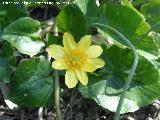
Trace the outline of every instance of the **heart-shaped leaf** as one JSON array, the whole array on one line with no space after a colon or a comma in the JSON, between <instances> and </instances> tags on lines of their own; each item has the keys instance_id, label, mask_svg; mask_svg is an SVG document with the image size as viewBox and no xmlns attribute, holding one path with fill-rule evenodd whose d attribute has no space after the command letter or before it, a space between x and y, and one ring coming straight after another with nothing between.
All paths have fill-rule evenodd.
<instances>
[{"instance_id":1,"label":"heart-shaped leaf","mask_svg":"<svg viewBox=\"0 0 160 120\"><path fill-rule=\"evenodd\" d=\"M134 8L131 4L127 3L122 5L113 3L108 3L104 5L100 12L99 19L99 21L100 23L108 25L114 28L120 32L129 39L132 43L136 43L139 40L148 32L150 28L149 24L146 23L145 20L144 16ZM112 37L116 38L116 40L121 42L123 42L119 40L115 34L110 33L111 36L112 34Z\"/></svg>"},{"instance_id":2,"label":"heart-shaped leaf","mask_svg":"<svg viewBox=\"0 0 160 120\"><path fill-rule=\"evenodd\" d=\"M74 37L76 41L79 41L81 37L82 37L86 34L87 28L86 30L86 25L84 16L80 9L76 6L72 5L70 5L66 7L62 10L61 11L57 17L57 24L59 28L62 32L70 32Z\"/></svg>"},{"instance_id":3,"label":"heart-shaped leaf","mask_svg":"<svg viewBox=\"0 0 160 120\"><path fill-rule=\"evenodd\" d=\"M130 50L128 49L121 48L114 46L112 46L112 47L108 49L104 49L103 57L104 61L105 59L106 65L103 70L104 74L100 76L94 76L92 75L89 79L89 84L86 86L79 85L79 89L82 95L87 98L91 98L95 100L99 105L114 112L116 111L119 100L121 94L130 69L133 62L133 55L132 55ZM143 54L142 52L139 56L139 62L135 73L126 96L124 100L124 103L122 108L121 113L124 113L136 111L139 107L149 104L160 97L160 92L159 94L160 86L160 75L158 66L146 58L142 55Z\"/></svg>"},{"instance_id":4,"label":"heart-shaped leaf","mask_svg":"<svg viewBox=\"0 0 160 120\"><path fill-rule=\"evenodd\" d=\"M36 107L45 106L49 104L50 104L50 100L52 99L53 95L53 79L51 75L50 76L51 72L50 62L49 62L44 58L35 58L31 60L25 60L23 61L18 65L13 77L10 83L10 91L8 96L10 100L11 100L19 105L25 106Z\"/></svg>"},{"instance_id":5,"label":"heart-shaped leaf","mask_svg":"<svg viewBox=\"0 0 160 120\"><path fill-rule=\"evenodd\" d=\"M37 54L41 51L44 46L45 45L43 41L40 40L40 36L37 33L37 32L40 28L40 23L38 21L28 17L23 17L25 18L21 18L16 21L12 23L4 29L4 33L2 37L4 39L8 41L9 42L22 53L25 54L30 55L31 57Z\"/></svg>"}]
</instances>

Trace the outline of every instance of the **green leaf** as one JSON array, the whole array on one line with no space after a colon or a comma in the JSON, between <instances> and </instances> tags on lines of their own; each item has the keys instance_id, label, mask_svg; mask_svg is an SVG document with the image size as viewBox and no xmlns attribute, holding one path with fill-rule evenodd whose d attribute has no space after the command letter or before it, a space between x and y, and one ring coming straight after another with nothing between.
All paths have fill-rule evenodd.
<instances>
[{"instance_id":1,"label":"green leaf","mask_svg":"<svg viewBox=\"0 0 160 120\"><path fill-rule=\"evenodd\" d=\"M21 35L32 36L32 34L36 33L40 28L40 22L33 19L29 17L23 17L25 18L21 18L14 22L9 25L10 26L5 27L4 34L7 35Z\"/></svg>"},{"instance_id":2,"label":"green leaf","mask_svg":"<svg viewBox=\"0 0 160 120\"><path fill-rule=\"evenodd\" d=\"M141 13L146 17L148 23L151 25L152 29L156 31L156 32L160 32L160 1L158 0L150 0L149 2L143 5L141 9Z\"/></svg>"},{"instance_id":3,"label":"green leaf","mask_svg":"<svg viewBox=\"0 0 160 120\"><path fill-rule=\"evenodd\" d=\"M136 48L142 50L158 57L159 55L160 57L160 34L153 32L151 32L147 35L149 36L147 36L141 41L136 45Z\"/></svg>"},{"instance_id":4,"label":"green leaf","mask_svg":"<svg viewBox=\"0 0 160 120\"><path fill-rule=\"evenodd\" d=\"M96 5L96 0L75 0L75 4L79 7L85 16L87 25L89 26L89 25L97 20L97 15L99 10L97 4Z\"/></svg>"},{"instance_id":5,"label":"green leaf","mask_svg":"<svg viewBox=\"0 0 160 120\"><path fill-rule=\"evenodd\" d=\"M114 28L120 32L125 36L133 43L135 43L149 31L150 27L145 21L145 19L141 13L140 13L130 4L129 3L121 5L119 4L112 3L108 3L106 4L105 4L100 12L99 18L99 22L103 24L106 24ZM109 33L117 40L119 40L115 34ZM106 29L105 31L107 32Z\"/></svg>"},{"instance_id":6,"label":"green leaf","mask_svg":"<svg viewBox=\"0 0 160 120\"><path fill-rule=\"evenodd\" d=\"M44 58L35 58L31 60L25 60L23 61L18 65L10 84L10 91L8 96L10 100L14 102L19 105L31 107L36 107L45 106L51 103L50 102L50 101L53 96L53 79L51 75L51 71L50 62L49 62Z\"/></svg>"},{"instance_id":7,"label":"green leaf","mask_svg":"<svg viewBox=\"0 0 160 120\"><path fill-rule=\"evenodd\" d=\"M6 83L9 83L11 74L12 72L12 67L16 66L15 65L15 60L13 48L11 46L8 42L2 42L4 43L0 45L1 46L0 57L0 80L2 80Z\"/></svg>"},{"instance_id":8,"label":"green leaf","mask_svg":"<svg viewBox=\"0 0 160 120\"><path fill-rule=\"evenodd\" d=\"M14 21L22 17L27 17L28 15L27 11L25 7L22 3L16 4L10 3L12 4L7 5L9 4L2 4L2 1L0 4L0 32L4 32L3 31L4 27L8 25ZM6 0L9 2L13 2L13 0L11 1ZM1 37L1 33L0 34L0 39ZM4 0L3 2L5 2Z\"/></svg>"},{"instance_id":9,"label":"green leaf","mask_svg":"<svg viewBox=\"0 0 160 120\"><path fill-rule=\"evenodd\" d=\"M47 43L47 47L48 47L53 44L57 44L62 45L62 39L64 39L59 36L56 36L52 34L47 34L46 37Z\"/></svg>"},{"instance_id":10,"label":"green leaf","mask_svg":"<svg viewBox=\"0 0 160 120\"><path fill-rule=\"evenodd\" d=\"M3 38L4 39L11 43L14 47L18 49L18 51L19 51L24 54L30 55L31 57L35 55L41 51L42 49L43 46L44 48L44 43L41 41L34 41L29 37L25 36L9 35L4 35Z\"/></svg>"},{"instance_id":11,"label":"green leaf","mask_svg":"<svg viewBox=\"0 0 160 120\"><path fill-rule=\"evenodd\" d=\"M135 6L137 6L145 3L151 0L135 0L131 3Z\"/></svg>"},{"instance_id":12,"label":"green leaf","mask_svg":"<svg viewBox=\"0 0 160 120\"><path fill-rule=\"evenodd\" d=\"M87 98L91 98L95 100L99 105L111 111L115 112L119 101L120 95L121 95L124 84L127 79L129 71L133 62L133 55L132 55L130 50L128 49L121 48L116 46L113 46L108 49L106 48L102 49L104 50L102 58L106 63L105 67L101 70L106 74L104 74L100 76L96 76L92 75L89 79L89 84L86 86L81 85L80 84L79 89L82 95ZM160 75L158 66L152 62L148 59L144 57L143 53L139 54L139 62L136 71L134 75L129 89L127 92L121 112L122 113L132 112L135 111L141 107L149 104L160 97L160 92L159 94L160 86Z\"/></svg>"},{"instance_id":13,"label":"green leaf","mask_svg":"<svg viewBox=\"0 0 160 120\"><path fill-rule=\"evenodd\" d=\"M9 66L8 59L6 58L0 57L0 80L2 80L6 83L8 83L10 80L10 76L11 68Z\"/></svg>"},{"instance_id":14,"label":"green leaf","mask_svg":"<svg viewBox=\"0 0 160 120\"><path fill-rule=\"evenodd\" d=\"M86 86L81 86L79 89L82 95L87 98L91 98L96 101L99 105L106 109L110 110L110 111L114 112L116 111L119 100L120 97L117 95L113 96L115 95L108 95L106 92L106 88L108 88L104 85L107 85L107 81L104 79L99 79L99 81L93 84L91 84L85 87ZM124 103L122 109L121 108L121 113L125 113L130 111L131 112L135 111L139 108L135 102L131 100L126 98L124 101ZM96 78L90 78L92 80Z\"/></svg>"},{"instance_id":15,"label":"green leaf","mask_svg":"<svg viewBox=\"0 0 160 120\"><path fill-rule=\"evenodd\" d=\"M4 57L9 58L13 57L14 53L14 50L12 46L7 42L4 42L0 44L1 47L0 56Z\"/></svg>"},{"instance_id":16,"label":"green leaf","mask_svg":"<svg viewBox=\"0 0 160 120\"><path fill-rule=\"evenodd\" d=\"M96 0L76 0L75 3L75 5L76 3L79 8L80 8L84 15L89 16L96 16L98 12L98 7L96 3Z\"/></svg>"},{"instance_id":17,"label":"green leaf","mask_svg":"<svg viewBox=\"0 0 160 120\"><path fill-rule=\"evenodd\" d=\"M39 53L45 45L43 41L40 40L40 36L37 33L37 32L40 28L40 23L37 21L33 19L28 17L23 17L25 18L21 18L16 21L12 23L4 29L4 33L2 37L2 38L6 40L10 43L22 53L25 54L30 55L31 57Z\"/></svg>"},{"instance_id":18,"label":"green leaf","mask_svg":"<svg viewBox=\"0 0 160 120\"><path fill-rule=\"evenodd\" d=\"M65 32L70 32L74 37L76 41L79 41L81 37L83 37L86 33L87 32L85 20L83 13L81 11L77 6L76 6L71 5L67 6L63 9L61 11L57 17L56 21L57 20L58 29L59 27L60 31Z\"/></svg>"},{"instance_id":19,"label":"green leaf","mask_svg":"<svg viewBox=\"0 0 160 120\"><path fill-rule=\"evenodd\" d=\"M27 11L25 7L22 3L16 4L12 4L6 5L8 4L2 4L1 2L0 7L0 15L2 21L4 21L0 24L4 27L10 23L18 19L19 18L28 16L28 15ZM14 1L9 1L12 2Z\"/></svg>"},{"instance_id":20,"label":"green leaf","mask_svg":"<svg viewBox=\"0 0 160 120\"><path fill-rule=\"evenodd\" d=\"M1 39L2 38L3 30L2 26L0 25L0 42L4 40Z\"/></svg>"}]
</instances>

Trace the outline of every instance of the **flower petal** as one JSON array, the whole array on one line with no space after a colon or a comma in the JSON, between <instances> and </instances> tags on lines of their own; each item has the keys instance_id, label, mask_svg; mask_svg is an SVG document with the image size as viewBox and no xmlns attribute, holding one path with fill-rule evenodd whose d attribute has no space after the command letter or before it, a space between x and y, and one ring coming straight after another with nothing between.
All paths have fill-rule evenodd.
<instances>
[{"instance_id":1,"label":"flower petal","mask_svg":"<svg viewBox=\"0 0 160 120\"><path fill-rule=\"evenodd\" d=\"M77 70L75 71L77 76L79 80L83 85L87 85L88 81L88 78L87 73L79 70Z\"/></svg>"},{"instance_id":2,"label":"flower petal","mask_svg":"<svg viewBox=\"0 0 160 120\"><path fill-rule=\"evenodd\" d=\"M96 58L100 56L102 54L103 50L101 47L102 46L95 45L91 45L93 46L90 46L87 52L88 56L88 57L92 58Z\"/></svg>"},{"instance_id":3,"label":"flower petal","mask_svg":"<svg viewBox=\"0 0 160 120\"><path fill-rule=\"evenodd\" d=\"M67 88L71 88L75 87L78 82L78 79L75 72L71 70L67 70L65 76L65 84L69 87Z\"/></svg>"},{"instance_id":4,"label":"flower petal","mask_svg":"<svg viewBox=\"0 0 160 120\"><path fill-rule=\"evenodd\" d=\"M74 49L76 46L76 44L73 37L70 33L66 32L65 32L63 36L63 43L65 50L70 49Z\"/></svg>"},{"instance_id":5,"label":"flower petal","mask_svg":"<svg viewBox=\"0 0 160 120\"><path fill-rule=\"evenodd\" d=\"M65 60L63 59L58 59L52 62L52 67L55 69L59 69L60 70L65 69L69 68L68 67Z\"/></svg>"},{"instance_id":6,"label":"flower petal","mask_svg":"<svg viewBox=\"0 0 160 120\"><path fill-rule=\"evenodd\" d=\"M81 41L79 41L77 46L81 48L88 49L88 48L91 44L91 35L86 35L79 40Z\"/></svg>"},{"instance_id":7,"label":"flower petal","mask_svg":"<svg viewBox=\"0 0 160 120\"><path fill-rule=\"evenodd\" d=\"M98 58L92 58L88 60L90 64L95 65L96 69L99 68L103 67L105 64L105 63L102 59Z\"/></svg>"},{"instance_id":8,"label":"flower petal","mask_svg":"<svg viewBox=\"0 0 160 120\"><path fill-rule=\"evenodd\" d=\"M102 59L98 58L89 58L87 63L82 67L82 71L90 72L94 72L95 70L104 66L105 64L105 63Z\"/></svg>"},{"instance_id":9,"label":"flower petal","mask_svg":"<svg viewBox=\"0 0 160 120\"><path fill-rule=\"evenodd\" d=\"M93 63L89 62L87 63L83 66L81 70L83 71L90 72L94 72L97 68L96 67Z\"/></svg>"},{"instance_id":10,"label":"flower petal","mask_svg":"<svg viewBox=\"0 0 160 120\"><path fill-rule=\"evenodd\" d=\"M52 57L52 58L57 59L64 57L64 48L62 46L58 45L50 45L47 49L48 54Z\"/></svg>"}]
</instances>

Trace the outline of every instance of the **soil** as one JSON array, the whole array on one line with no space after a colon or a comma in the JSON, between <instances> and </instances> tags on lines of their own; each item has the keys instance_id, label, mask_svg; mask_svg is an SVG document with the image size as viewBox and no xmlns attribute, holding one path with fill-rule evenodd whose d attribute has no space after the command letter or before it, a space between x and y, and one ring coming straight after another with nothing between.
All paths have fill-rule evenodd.
<instances>
[{"instance_id":1,"label":"soil","mask_svg":"<svg viewBox=\"0 0 160 120\"><path fill-rule=\"evenodd\" d=\"M66 89L64 93L65 93L65 95L61 100L61 109L62 115L64 120L113 120L114 116L114 113L100 107L95 101L83 98L79 92L77 91L74 92ZM39 108L32 108L20 107L16 107L12 109L9 109L5 102L2 94L0 94L0 120L38 120L39 114L38 116ZM158 100L152 104L145 107L140 108L138 111L132 113L128 113L121 115L121 120L160 120L160 101ZM56 115L55 110L52 105L51 107L43 108L42 113L42 119L45 120L56 120Z\"/></svg>"}]
</instances>

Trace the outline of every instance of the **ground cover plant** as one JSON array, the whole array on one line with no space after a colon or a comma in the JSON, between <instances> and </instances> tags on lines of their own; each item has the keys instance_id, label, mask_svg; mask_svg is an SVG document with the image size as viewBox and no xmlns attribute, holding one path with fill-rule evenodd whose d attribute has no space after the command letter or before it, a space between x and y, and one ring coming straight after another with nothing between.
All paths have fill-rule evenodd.
<instances>
[{"instance_id":1,"label":"ground cover plant","mask_svg":"<svg viewBox=\"0 0 160 120\"><path fill-rule=\"evenodd\" d=\"M79 99L83 98L86 100L94 100L90 103L98 105L101 108L113 112L114 120L120 120L120 114L138 111L141 107L149 105L160 98L160 11L160 0L111 0L67 0L63 1L49 0L51 1L43 0L38 1L32 0L28 1L18 0L11 1L7 0L0 1L0 85L1 91L5 100L11 101L20 107L35 108L51 108L56 111L56 120L66 119L65 111L62 110L62 103L69 100L63 98L69 94L71 101L69 105L71 112L69 119L80 119L72 116L74 99L78 95ZM88 119L88 116L81 119ZM98 119L96 117L90 119ZM92 108L90 111L94 111ZM37 119L42 119L42 117Z\"/></svg>"}]
</instances>

